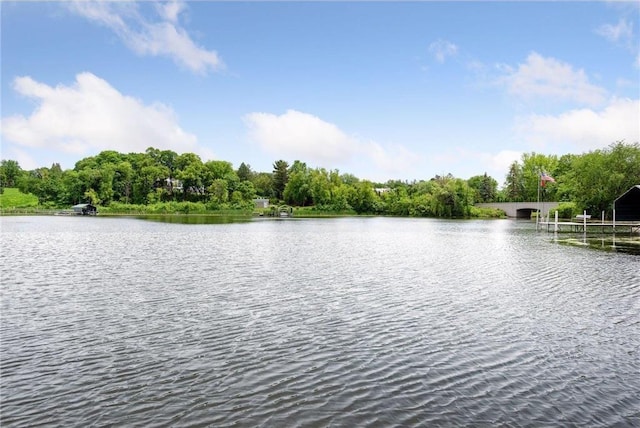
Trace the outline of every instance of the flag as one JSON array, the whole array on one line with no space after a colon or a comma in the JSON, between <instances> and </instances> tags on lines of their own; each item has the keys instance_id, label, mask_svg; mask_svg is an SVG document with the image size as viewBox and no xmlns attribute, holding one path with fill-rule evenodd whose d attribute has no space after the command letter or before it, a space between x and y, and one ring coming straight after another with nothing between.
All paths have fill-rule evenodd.
<instances>
[{"instance_id":1,"label":"flag","mask_svg":"<svg viewBox=\"0 0 640 428\"><path fill-rule=\"evenodd\" d=\"M542 172L540 177L541 181L541 186L544 187L547 181L548 182L555 182L555 179L544 172Z\"/></svg>"}]
</instances>

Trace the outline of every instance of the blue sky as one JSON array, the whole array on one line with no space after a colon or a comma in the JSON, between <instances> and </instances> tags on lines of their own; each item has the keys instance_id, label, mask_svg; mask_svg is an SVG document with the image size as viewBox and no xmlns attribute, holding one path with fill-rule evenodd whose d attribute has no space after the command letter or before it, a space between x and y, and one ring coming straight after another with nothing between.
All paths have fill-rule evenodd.
<instances>
[{"instance_id":1,"label":"blue sky","mask_svg":"<svg viewBox=\"0 0 640 428\"><path fill-rule=\"evenodd\" d=\"M464 179L486 172L502 183L509 164L524 152L551 154L582 153L622 140L637 143L640 133L640 2L181 2L1 2L2 159L16 159L25 170L57 163L71 169L76 161L104 150L141 153L148 147L198 153L204 161L214 159L250 164L254 171L271 171L274 160L301 160L311 167L325 167L376 181L425 179L448 173Z\"/></svg>"}]
</instances>

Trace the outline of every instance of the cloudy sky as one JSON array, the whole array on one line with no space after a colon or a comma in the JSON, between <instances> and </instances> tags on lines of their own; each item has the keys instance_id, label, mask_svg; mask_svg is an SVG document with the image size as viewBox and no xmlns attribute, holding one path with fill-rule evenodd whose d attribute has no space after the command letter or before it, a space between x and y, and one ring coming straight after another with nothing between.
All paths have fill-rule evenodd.
<instances>
[{"instance_id":1,"label":"cloudy sky","mask_svg":"<svg viewBox=\"0 0 640 428\"><path fill-rule=\"evenodd\" d=\"M1 2L2 159L16 159L25 170L57 163L71 169L76 161L109 149L124 152L142 152L148 147L198 153L204 161L214 159L249 163L254 171L271 171L274 160L303 160L308 166L335 169L374 181L426 179L448 173L463 179L486 172L502 183L509 164L524 152L551 154L582 153L620 140L639 142L640 92L640 2L217 2L205 1L181 2L15 2Z\"/></svg>"}]
</instances>

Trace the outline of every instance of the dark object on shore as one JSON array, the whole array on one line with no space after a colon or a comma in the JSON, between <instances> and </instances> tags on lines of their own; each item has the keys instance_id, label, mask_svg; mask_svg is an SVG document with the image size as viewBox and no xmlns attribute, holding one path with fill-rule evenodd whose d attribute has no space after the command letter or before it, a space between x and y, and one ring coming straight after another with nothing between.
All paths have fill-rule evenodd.
<instances>
[{"instance_id":1,"label":"dark object on shore","mask_svg":"<svg viewBox=\"0 0 640 428\"><path fill-rule=\"evenodd\" d=\"M77 215L97 215L97 209L94 205L90 204L78 204L71 207L73 208L73 212Z\"/></svg>"}]
</instances>

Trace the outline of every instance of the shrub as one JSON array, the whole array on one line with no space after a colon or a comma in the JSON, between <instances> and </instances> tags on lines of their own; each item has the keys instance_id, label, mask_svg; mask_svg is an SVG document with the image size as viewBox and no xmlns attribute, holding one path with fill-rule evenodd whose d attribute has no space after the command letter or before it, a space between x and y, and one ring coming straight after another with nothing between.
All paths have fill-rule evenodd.
<instances>
[{"instance_id":1,"label":"shrub","mask_svg":"<svg viewBox=\"0 0 640 428\"><path fill-rule=\"evenodd\" d=\"M471 206L470 209L470 214L469 212L470 217L481 218L505 218L506 216L505 211L495 208L483 207L479 207Z\"/></svg>"},{"instance_id":2,"label":"shrub","mask_svg":"<svg viewBox=\"0 0 640 428\"><path fill-rule=\"evenodd\" d=\"M577 205L573 202L561 202L556 209L558 212L558 217L565 219L570 219L574 217L574 216L578 214ZM555 215L552 210L551 216L553 217Z\"/></svg>"}]
</instances>

